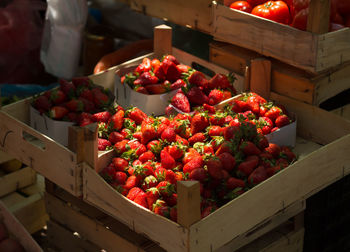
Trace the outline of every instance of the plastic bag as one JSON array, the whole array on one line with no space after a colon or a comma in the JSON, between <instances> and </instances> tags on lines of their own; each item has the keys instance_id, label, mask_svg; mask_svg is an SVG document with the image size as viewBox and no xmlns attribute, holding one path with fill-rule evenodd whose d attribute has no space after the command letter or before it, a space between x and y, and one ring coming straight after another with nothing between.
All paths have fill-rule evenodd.
<instances>
[{"instance_id":1,"label":"plastic bag","mask_svg":"<svg viewBox=\"0 0 350 252\"><path fill-rule=\"evenodd\" d=\"M10 1L2 2L0 9L0 77L0 83L21 83L30 81L37 76L43 71L39 55L43 25L39 12L45 10L46 6L44 2L37 0L14 0Z\"/></svg>"},{"instance_id":2,"label":"plastic bag","mask_svg":"<svg viewBox=\"0 0 350 252\"><path fill-rule=\"evenodd\" d=\"M48 7L47 7L44 31L41 50L41 59L45 67L46 71L60 78L70 79L76 75L78 67L81 52L82 36L83 30L85 26L87 18L88 9L86 0L47 0Z\"/></svg>"}]
</instances>

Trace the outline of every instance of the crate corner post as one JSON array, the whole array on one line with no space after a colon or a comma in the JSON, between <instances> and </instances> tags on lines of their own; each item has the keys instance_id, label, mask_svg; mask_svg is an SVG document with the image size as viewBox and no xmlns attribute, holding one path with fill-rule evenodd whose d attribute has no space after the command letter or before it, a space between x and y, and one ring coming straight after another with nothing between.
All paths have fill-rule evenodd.
<instances>
[{"instance_id":1,"label":"crate corner post","mask_svg":"<svg viewBox=\"0 0 350 252\"><path fill-rule=\"evenodd\" d=\"M166 54L171 54L172 52L172 28L166 25L159 25L154 28L154 43L153 47L154 51L156 57L161 57Z\"/></svg>"}]
</instances>

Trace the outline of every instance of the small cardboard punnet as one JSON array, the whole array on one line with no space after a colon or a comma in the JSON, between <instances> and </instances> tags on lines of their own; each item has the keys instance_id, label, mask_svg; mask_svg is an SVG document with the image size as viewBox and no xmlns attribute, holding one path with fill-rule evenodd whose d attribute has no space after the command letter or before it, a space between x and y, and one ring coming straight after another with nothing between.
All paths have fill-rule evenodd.
<instances>
[{"instance_id":1,"label":"small cardboard punnet","mask_svg":"<svg viewBox=\"0 0 350 252\"><path fill-rule=\"evenodd\" d=\"M30 126L40 132L51 138L61 144L65 146L68 146L68 129L69 127L74 125L76 123L72 122L60 121L54 120L48 117L44 114L45 115L40 115L39 111L38 111L30 105Z\"/></svg>"},{"instance_id":2,"label":"small cardboard punnet","mask_svg":"<svg viewBox=\"0 0 350 252\"><path fill-rule=\"evenodd\" d=\"M166 107L169 105L169 100L175 95L178 90L173 90L169 92L162 94L145 94L137 92L131 89L129 85L125 85L121 83L121 77L126 74L133 71L138 65L130 65L116 70L115 87L115 95L117 103L123 107L127 108L131 106L135 106L139 108L144 112L149 115L156 115L154 116L164 115Z\"/></svg>"}]
</instances>

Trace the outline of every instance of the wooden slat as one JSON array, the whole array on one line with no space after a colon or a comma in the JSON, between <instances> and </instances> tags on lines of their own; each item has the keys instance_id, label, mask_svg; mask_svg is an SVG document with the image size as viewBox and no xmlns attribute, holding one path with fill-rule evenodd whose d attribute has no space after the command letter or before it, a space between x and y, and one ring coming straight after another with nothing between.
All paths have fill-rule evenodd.
<instances>
[{"instance_id":1,"label":"wooden slat","mask_svg":"<svg viewBox=\"0 0 350 252\"><path fill-rule=\"evenodd\" d=\"M164 25L160 25L154 28L154 44L153 48L155 55L157 58L161 58L163 55L172 54L172 31L171 27Z\"/></svg>"},{"instance_id":2,"label":"wooden slat","mask_svg":"<svg viewBox=\"0 0 350 252\"><path fill-rule=\"evenodd\" d=\"M194 223L200 220L201 218L200 203L201 199L200 194L200 185L198 181L178 181L177 186L177 196L178 194L177 203L177 213L178 223L183 226L187 228L191 226Z\"/></svg>"},{"instance_id":3,"label":"wooden slat","mask_svg":"<svg viewBox=\"0 0 350 252\"><path fill-rule=\"evenodd\" d=\"M24 167L24 168L0 177L0 197L15 191L18 189L28 186L36 182L36 173L32 168L28 167Z\"/></svg>"},{"instance_id":4,"label":"wooden slat","mask_svg":"<svg viewBox=\"0 0 350 252\"><path fill-rule=\"evenodd\" d=\"M332 111L332 113L339 115L344 118L348 120L350 120L350 104L346 104L348 105L343 106Z\"/></svg>"},{"instance_id":5,"label":"wooden slat","mask_svg":"<svg viewBox=\"0 0 350 252\"><path fill-rule=\"evenodd\" d=\"M102 225L72 209L69 205L55 197L49 194L45 195L46 206L49 216L54 220L59 223L68 227L73 231L77 232L85 239L86 239L108 251L134 251L136 252L144 250L124 239L107 229Z\"/></svg>"},{"instance_id":6,"label":"wooden slat","mask_svg":"<svg viewBox=\"0 0 350 252\"><path fill-rule=\"evenodd\" d=\"M309 8L307 24L307 30L311 32L320 34L327 33L329 29L330 9L331 4L331 0L311 0L309 4Z\"/></svg>"},{"instance_id":7,"label":"wooden slat","mask_svg":"<svg viewBox=\"0 0 350 252\"><path fill-rule=\"evenodd\" d=\"M350 134L338 140L337 140L300 160L282 171L247 192L219 209L214 213L190 227L190 243L191 249L198 251L208 251L217 249L231 239L248 230L253 226L298 200L307 198L319 191L328 185L338 180L350 172L350 158L347 154L350 150ZM211 230L216 230L216 232L211 232Z\"/></svg>"},{"instance_id":8,"label":"wooden slat","mask_svg":"<svg viewBox=\"0 0 350 252\"><path fill-rule=\"evenodd\" d=\"M130 228L137 233L144 234L150 239L158 242L160 246L169 251L184 251L186 246L188 231L179 225L163 217L161 217L129 200L117 192L111 187L90 167L84 167L83 171L84 183L84 200L89 203L96 206L125 224ZM167 235L171 232L171 236Z\"/></svg>"},{"instance_id":9,"label":"wooden slat","mask_svg":"<svg viewBox=\"0 0 350 252\"><path fill-rule=\"evenodd\" d=\"M250 90L257 93L266 99L269 99L270 95L271 85L271 61L266 59L255 59L251 61L250 72Z\"/></svg>"}]
</instances>

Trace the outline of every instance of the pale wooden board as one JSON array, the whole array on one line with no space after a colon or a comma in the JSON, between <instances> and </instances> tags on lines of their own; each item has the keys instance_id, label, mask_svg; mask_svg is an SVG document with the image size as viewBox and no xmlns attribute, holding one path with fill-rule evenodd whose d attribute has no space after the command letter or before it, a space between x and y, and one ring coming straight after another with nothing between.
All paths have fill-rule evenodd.
<instances>
[{"instance_id":1,"label":"pale wooden board","mask_svg":"<svg viewBox=\"0 0 350 252\"><path fill-rule=\"evenodd\" d=\"M311 0L309 4L309 9L307 23L307 31L320 34L327 33L329 29L330 9L331 1L329 0L325 0L321 1L317 0Z\"/></svg>"},{"instance_id":2,"label":"pale wooden board","mask_svg":"<svg viewBox=\"0 0 350 252\"><path fill-rule=\"evenodd\" d=\"M0 151L0 163L3 163L11 160L15 158L14 157L6 153L7 152Z\"/></svg>"},{"instance_id":3,"label":"pale wooden board","mask_svg":"<svg viewBox=\"0 0 350 252\"><path fill-rule=\"evenodd\" d=\"M332 113L336 114L346 119L346 120L350 120L350 104L348 104L344 106L339 108L332 111Z\"/></svg>"},{"instance_id":4,"label":"pale wooden board","mask_svg":"<svg viewBox=\"0 0 350 252\"><path fill-rule=\"evenodd\" d=\"M213 4L213 35L215 39L227 42L253 50L266 56L270 56L297 67L313 72L319 72L328 68L336 66L350 60L350 43L348 43L350 34L350 29L345 29L335 32L319 35L306 32L246 13L234 10L220 4Z\"/></svg>"},{"instance_id":5,"label":"pale wooden board","mask_svg":"<svg viewBox=\"0 0 350 252\"><path fill-rule=\"evenodd\" d=\"M47 193L45 195L46 208L49 215L51 219L57 222L62 225L66 226L73 231L78 233L85 239L86 239L108 251L129 251L142 252L143 250L109 230L104 226L100 224L96 221L76 211L64 202Z\"/></svg>"},{"instance_id":6,"label":"pale wooden board","mask_svg":"<svg viewBox=\"0 0 350 252\"><path fill-rule=\"evenodd\" d=\"M169 251L184 251L186 246L188 231L176 223L158 215L136 204L117 192L111 187L90 167L84 167L83 171L84 185L84 200L89 203L99 208L108 214L127 225L130 228L137 233L143 234L160 244L160 246ZM168 236L170 232L172 235Z\"/></svg>"},{"instance_id":7,"label":"pale wooden board","mask_svg":"<svg viewBox=\"0 0 350 252\"><path fill-rule=\"evenodd\" d=\"M168 26L164 25L161 25L154 28L154 29L153 50L157 58L161 58L163 55L172 54L172 28Z\"/></svg>"},{"instance_id":8,"label":"pale wooden board","mask_svg":"<svg viewBox=\"0 0 350 252\"><path fill-rule=\"evenodd\" d=\"M11 115L6 113L2 110L0 113L0 138L2 139L1 148L4 151L12 155L22 162L30 166L35 170L73 194L77 195L81 195L81 177L80 168L77 164L76 159L76 154L72 152L63 146L57 143L53 140L40 133L21 121L20 120L15 114ZM40 147L31 140L24 137L25 132L36 138L35 142L41 142ZM21 102L25 103L25 100ZM43 150L42 146L45 146Z\"/></svg>"},{"instance_id":9,"label":"pale wooden board","mask_svg":"<svg viewBox=\"0 0 350 252\"><path fill-rule=\"evenodd\" d=\"M255 225L289 205L298 200L305 199L319 191L328 185L340 179L350 172L350 158L348 154L350 150L350 134L338 140L337 140L300 160L254 188L222 207L212 214L190 227L190 247L196 251L208 251L218 249L221 245L226 243L235 237L245 232ZM217 230L214 233L210 230Z\"/></svg>"},{"instance_id":10,"label":"pale wooden board","mask_svg":"<svg viewBox=\"0 0 350 252\"><path fill-rule=\"evenodd\" d=\"M132 9L143 13L147 15L167 20L173 23L183 26L189 26L194 29L202 31L210 34L212 22L211 11L211 0L193 0L189 1L183 0L169 0L165 1L161 0L130 0L130 5Z\"/></svg>"},{"instance_id":11,"label":"pale wooden board","mask_svg":"<svg viewBox=\"0 0 350 252\"><path fill-rule=\"evenodd\" d=\"M267 59L261 58L257 59L253 59L251 62L250 71L250 87L249 89L254 92L257 93L266 99L269 99L271 87L271 61Z\"/></svg>"},{"instance_id":12,"label":"pale wooden board","mask_svg":"<svg viewBox=\"0 0 350 252\"><path fill-rule=\"evenodd\" d=\"M0 176L0 197L15 191L18 189L28 186L36 182L36 173L32 168L28 167L25 167L21 169L3 176Z\"/></svg>"},{"instance_id":13,"label":"pale wooden board","mask_svg":"<svg viewBox=\"0 0 350 252\"><path fill-rule=\"evenodd\" d=\"M302 202L297 202L288 207L284 210L272 216L266 220L244 234L241 235L234 239L217 250L217 252L226 252L235 251L240 248L246 245L251 243L255 244L257 239L263 236L267 233L286 222L293 217L305 209L305 201L300 201Z\"/></svg>"},{"instance_id":14,"label":"pale wooden board","mask_svg":"<svg viewBox=\"0 0 350 252\"><path fill-rule=\"evenodd\" d=\"M27 252L41 252L43 251L30 235L19 222L10 212L2 202L0 200L0 220L3 221L9 232L14 236L16 240L20 242Z\"/></svg>"}]
</instances>

